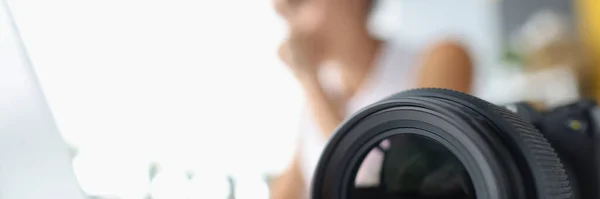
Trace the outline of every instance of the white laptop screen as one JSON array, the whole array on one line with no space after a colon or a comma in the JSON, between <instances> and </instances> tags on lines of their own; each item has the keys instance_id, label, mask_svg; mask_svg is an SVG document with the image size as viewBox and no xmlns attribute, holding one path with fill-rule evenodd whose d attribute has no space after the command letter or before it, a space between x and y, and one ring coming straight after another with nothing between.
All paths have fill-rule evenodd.
<instances>
[{"instance_id":1,"label":"white laptop screen","mask_svg":"<svg viewBox=\"0 0 600 199\"><path fill-rule=\"evenodd\" d=\"M60 136L55 125L51 114L40 89L10 13L5 0L0 0L0 199L47 199L51 198L70 199L80 199L84 198L73 171L67 147Z\"/></svg>"}]
</instances>

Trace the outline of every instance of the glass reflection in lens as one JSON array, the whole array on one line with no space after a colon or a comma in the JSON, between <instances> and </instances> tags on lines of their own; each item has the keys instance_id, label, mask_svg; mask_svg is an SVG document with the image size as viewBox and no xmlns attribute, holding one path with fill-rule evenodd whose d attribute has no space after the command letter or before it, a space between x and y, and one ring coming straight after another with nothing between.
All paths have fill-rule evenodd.
<instances>
[{"instance_id":1,"label":"glass reflection in lens","mask_svg":"<svg viewBox=\"0 0 600 199\"><path fill-rule=\"evenodd\" d=\"M383 141L377 146L375 146L363 160L355 178L354 187L349 194L351 199L411 198L468 199L476 199L472 183L465 169L455 155L442 145L432 139L417 134L403 134L391 137Z\"/></svg>"}]
</instances>

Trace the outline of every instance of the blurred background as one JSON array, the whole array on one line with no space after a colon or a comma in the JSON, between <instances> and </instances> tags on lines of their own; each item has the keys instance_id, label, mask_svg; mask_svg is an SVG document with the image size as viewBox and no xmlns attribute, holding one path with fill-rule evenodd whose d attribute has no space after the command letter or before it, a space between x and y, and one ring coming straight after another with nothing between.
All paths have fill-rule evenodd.
<instances>
[{"instance_id":1,"label":"blurred background","mask_svg":"<svg viewBox=\"0 0 600 199\"><path fill-rule=\"evenodd\" d=\"M44 0L8 0L9 4L62 135L71 148L75 173L82 188L90 197L131 199L144 198L161 198L268 199L267 179L280 173L291 158L295 133L284 129L294 129L299 120L304 97L293 76L278 58L276 51L286 32L285 24L276 14L269 0L186 1L180 0ZM380 17L375 23L377 34L391 42L419 46L448 35L458 36L468 47L476 65L475 95L498 104L523 100L542 101L551 106L583 96L600 99L600 90L595 81L600 72L600 1L593 0L380 0L384 6L376 11Z\"/></svg>"}]
</instances>

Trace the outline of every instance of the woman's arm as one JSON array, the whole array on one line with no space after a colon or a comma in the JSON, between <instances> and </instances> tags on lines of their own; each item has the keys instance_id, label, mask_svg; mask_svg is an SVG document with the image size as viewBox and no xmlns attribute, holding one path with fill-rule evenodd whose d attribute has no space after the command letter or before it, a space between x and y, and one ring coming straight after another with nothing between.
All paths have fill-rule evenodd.
<instances>
[{"instance_id":1,"label":"woman's arm","mask_svg":"<svg viewBox=\"0 0 600 199\"><path fill-rule=\"evenodd\" d=\"M290 166L280 175L275 179L270 188L270 199L302 199L304 192L305 188L303 179L299 165L299 157L300 156L296 155L293 160Z\"/></svg>"},{"instance_id":2,"label":"woman's arm","mask_svg":"<svg viewBox=\"0 0 600 199\"><path fill-rule=\"evenodd\" d=\"M338 104L331 100L318 81L316 76L300 76L298 79L303 88L308 101L309 113L313 121L315 121L322 135L328 138L342 121L342 116ZM302 199L305 193L306 187L300 168L300 151L297 150L293 160L289 167L275 180L271 186L271 199Z\"/></svg>"},{"instance_id":3,"label":"woman's arm","mask_svg":"<svg viewBox=\"0 0 600 199\"><path fill-rule=\"evenodd\" d=\"M318 67L321 61L320 46L314 46L318 43L308 38L292 34L289 39L280 46L279 53L280 57L292 71L296 78L303 88L304 93L307 98L311 117L316 123L323 136L328 138L343 119L339 107L335 101L331 100L321 85L318 78ZM298 150L291 164L273 183L270 188L271 192L271 199L300 199L303 195L305 190L305 186L299 164L299 152Z\"/></svg>"},{"instance_id":4,"label":"woman's arm","mask_svg":"<svg viewBox=\"0 0 600 199\"><path fill-rule=\"evenodd\" d=\"M343 120L339 105L344 103L337 102L330 98L324 90L319 80L318 70L321 63L321 58L320 50L312 50L319 49L315 41L298 35L292 35L289 39L280 46L279 53L280 57L292 71L296 78L300 84L308 102L308 107L311 117L316 122L319 129L327 139L335 129Z\"/></svg>"},{"instance_id":5,"label":"woman's arm","mask_svg":"<svg viewBox=\"0 0 600 199\"><path fill-rule=\"evenodd\" d=\"M445 88L466 93L470 93L472 88L473 69L471 57L465 48L459 43L451 41L445 41L436 44L426 52L422 64L419 68L417 82L417 86L421 88L429 87L436 88Z\"/></svg>"},{"instance_id":6,"label":"woman's arm","mask_svg":"<svg viewBox=\"0 0 600 199\"><path fill-rule=\"evenodd\" d=\"M337 102L330 98L324 90L318 80L317 75L313 76L309 76L299 79L304 91L307 98L309 111L311 116L316 123L320 131L325 138L329 138L332 133L343 120L342 109L342 102Z\"/></svg>"}]
</instances>

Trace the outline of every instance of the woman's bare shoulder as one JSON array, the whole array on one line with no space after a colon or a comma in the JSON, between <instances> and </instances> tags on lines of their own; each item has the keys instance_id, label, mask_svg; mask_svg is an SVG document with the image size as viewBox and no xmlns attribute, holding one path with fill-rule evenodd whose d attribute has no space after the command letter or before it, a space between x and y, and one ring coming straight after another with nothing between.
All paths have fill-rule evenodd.
<instances>
[{"instance_id":1,"label":"woman's bare shoulder","mask_svg":"<svg viewBox=\"0 0 600 199\"><path fill-rule=\"evenodd\" d=\"M442 40L431 45L423 52L422 61L419 67L418 82L419 87L430 87L445 88L465 92L470 92L471 86L471 81L473 73L472 59L466 45L456 40Z\"/></svg>"},{"instance_id":2,"label":"woman's bare shoulder","mask_svg":"<svg viewBox=\"0 0 600 199\"><path fill-rule=\"evenodd\" d=\"M430 45L425 49L425 53L426 57L431 59L436 58L453 58L457 59L460 58L465 59L470 57L466 45L458 40L450 39L446 39L434 43Z\"/></svg>"}]
</instances>

